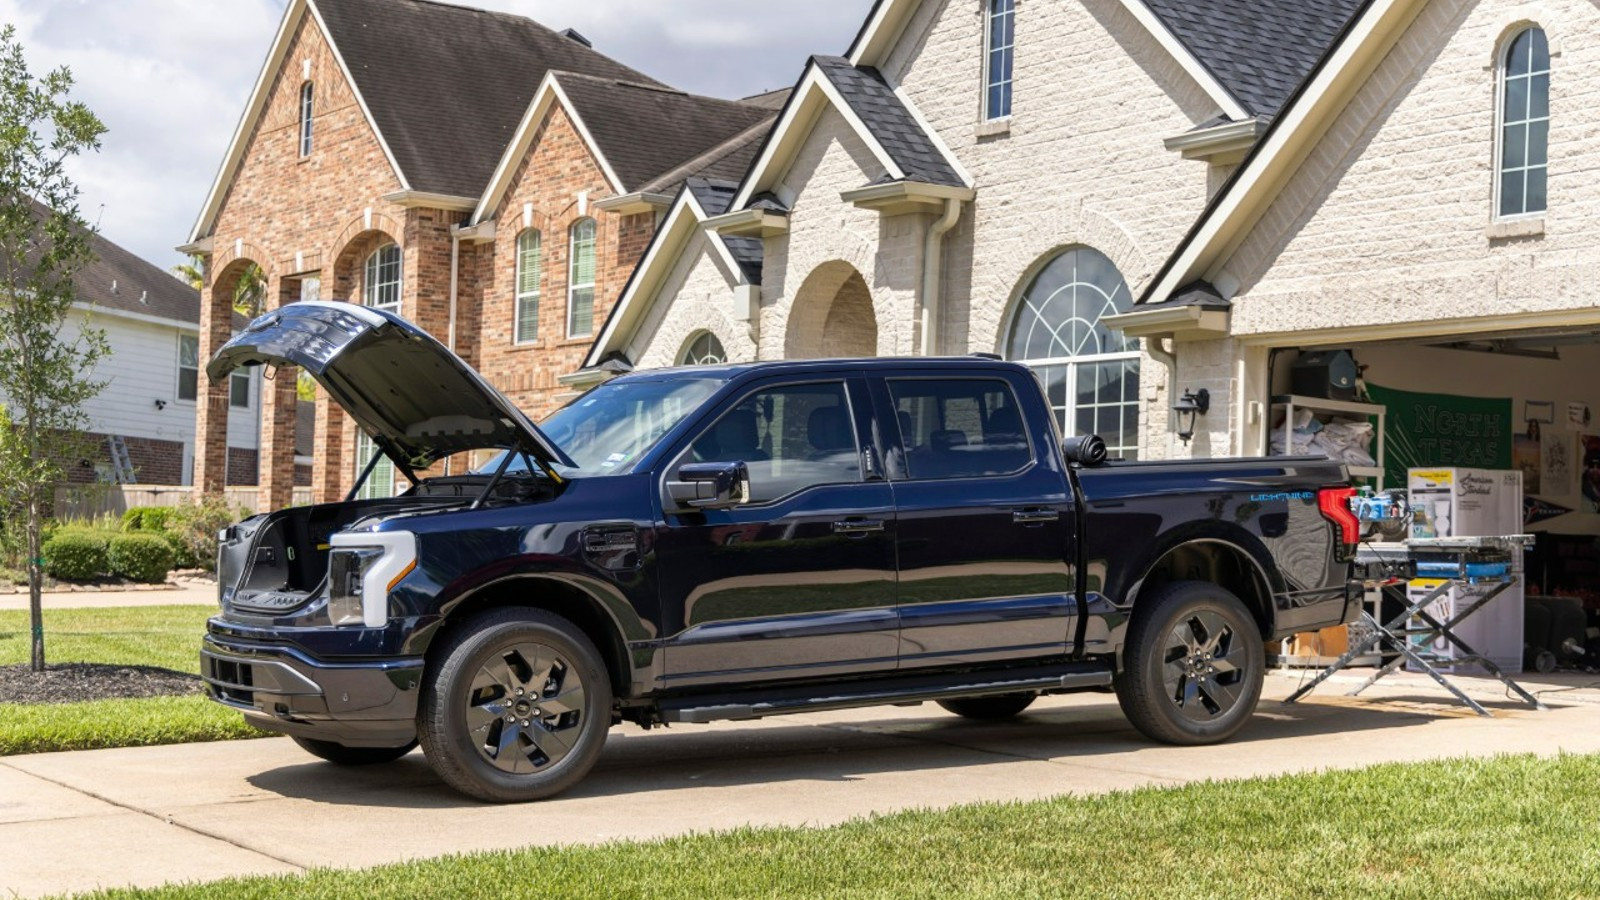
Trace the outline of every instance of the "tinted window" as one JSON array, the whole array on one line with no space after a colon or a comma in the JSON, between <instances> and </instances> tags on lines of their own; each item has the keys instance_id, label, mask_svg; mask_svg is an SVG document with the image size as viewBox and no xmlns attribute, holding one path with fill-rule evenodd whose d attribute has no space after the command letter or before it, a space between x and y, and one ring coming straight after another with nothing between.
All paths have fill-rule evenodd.
<instances>
[{"instance_id":1,"label":"tinted window","mask_svg":"<svg viewBox=\"0 0 1600 900\"><path fill-rule=\"evenodd\" d=\"M833 382L781 386L763 389L744 398L697 438L681 462L742 461L748 465L750 477L750 501L754 503L768 502L815 485L862 481L857 442L844 384Z\"/></svg>"},{"instance_id":2,"label":"tinted window","mask_svg":"<svg viewBox=\"0 0 1600 900\"><path fill-rule=\"evenodd\" d=\"M1017 471L1033 458L1016 398L1008 383L993 379L893 379L888 382L904 447L901 474L909 478L954 478L1004 474Z\"/></svg>"}]
</instances>

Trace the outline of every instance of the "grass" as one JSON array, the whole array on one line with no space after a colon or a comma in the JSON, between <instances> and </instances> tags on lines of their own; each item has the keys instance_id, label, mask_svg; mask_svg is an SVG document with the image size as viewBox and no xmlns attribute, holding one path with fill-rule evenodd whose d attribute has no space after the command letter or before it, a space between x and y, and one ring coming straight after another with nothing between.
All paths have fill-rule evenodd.
<instances>
[{"instance_id":1,"label":"grass","mask_svg":"<svg viewBox=\"0 0 1600 900\"><path fill-rule=\"evenodd\" d=\"M198 694L190 696L105 700L49 704L6 704L0 707L0 755L221 740L267 736L244 722L241 714L218 706ZM52 664L73 662L154 666L198 675L198 650L206 619L215 612L210 606L180 606L45 610L46 659ZM29 656L29 619L25 611L0 611L0 666L26 663Z\"/></svg>"},{"instance_id":2,"label":"grass","mask_svg":"<svg viewBox=\"0 0 1600 900\"><path fill-rule=\"evenodd\" d=\"M210 884L104 892L93 896L173 899L490 896L519 884L543 897L649 897L653 900L750 897L851 898L903 897L1052 898L1230 897L1392 898L1600 897L1600 824L1592 799L1600 794L1600 756L1521 757L1379 766L1372 769L1145 790L1094 797L898 813L824 829L750 829L653 841L454 856L360 870L316 870L304 876L239 878Z\"/></svg>"}]
</instances>

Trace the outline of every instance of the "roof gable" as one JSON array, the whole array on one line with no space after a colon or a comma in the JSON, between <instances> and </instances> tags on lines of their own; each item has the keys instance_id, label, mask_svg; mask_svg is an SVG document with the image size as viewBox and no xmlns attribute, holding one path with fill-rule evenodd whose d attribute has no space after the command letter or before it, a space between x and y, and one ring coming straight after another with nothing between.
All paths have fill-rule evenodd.
<instances>
[{"instance_id":1,"label":"roof gable","mask_svg":"<svg viewBox=\"0 0 1600 900\"><path fill-rule=\"evenodd\" d=\"M748 207L761 194L774 188L827 107L832 107L859 136L884 169L888 181L916 181L932 184L969 187L973 181L903 95L893 89L876 69L852 65L845 58L813 56L730 207L732 211Z\"/></svg>"},{"instance_id":2,"label":"roof gable","mask_svg":"<svg viewBox=\"0 0 1600 900\"><path fill-rule=\"evenodd\" d=\"M1225 298L1233 292L1222 277L1222 267L1365 81L1428 0L1366 0L1301 86L1288 99L1279 115L1162 266L1138 301L1139 305L1160 304L1174 298L1183 286L1199 280L1216 284Z\"/></svg>"}]
</instances>

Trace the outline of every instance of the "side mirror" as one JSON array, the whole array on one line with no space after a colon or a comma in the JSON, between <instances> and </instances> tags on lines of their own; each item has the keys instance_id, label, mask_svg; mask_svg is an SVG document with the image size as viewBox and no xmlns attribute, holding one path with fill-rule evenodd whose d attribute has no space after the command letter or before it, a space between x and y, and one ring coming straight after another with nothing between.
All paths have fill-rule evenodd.
<instances>
[{"instance_id":1,"label":"side mirror","mask_svg":"<svg viewBox=\"0 0 1600 900\"><path fill-rule=\"evenodd\" d=\"M678 508L705 509L727 509L746 502L748 495L748 468L744 462L706 462L684 464L676 474L676 479L667 481L666 486L669 495Z\"/></svg>"}]
</instances>

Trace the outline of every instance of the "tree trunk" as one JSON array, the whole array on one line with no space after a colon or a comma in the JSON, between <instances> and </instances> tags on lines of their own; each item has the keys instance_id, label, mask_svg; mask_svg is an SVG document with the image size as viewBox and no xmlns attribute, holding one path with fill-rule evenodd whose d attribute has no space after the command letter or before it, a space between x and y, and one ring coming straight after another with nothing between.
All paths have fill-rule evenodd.
<instances>
[{"instance_id":1,"label":"tree trunk","mask_svg":"<svg viewBox=\"0 0 1600 900\"><path fill-rule=\"evenodd\" d=\"M45 666L44 633L42 611L42 592L43 572L40 505L41 501L37 489L31 491L28 503L27 543L30 618L31 622L31 671L44 672Z\"/></svg>"}]
</instances>

